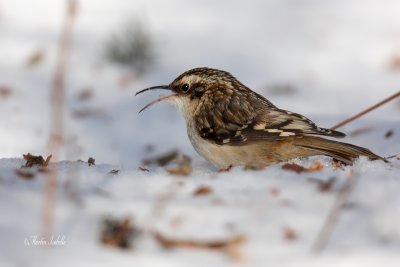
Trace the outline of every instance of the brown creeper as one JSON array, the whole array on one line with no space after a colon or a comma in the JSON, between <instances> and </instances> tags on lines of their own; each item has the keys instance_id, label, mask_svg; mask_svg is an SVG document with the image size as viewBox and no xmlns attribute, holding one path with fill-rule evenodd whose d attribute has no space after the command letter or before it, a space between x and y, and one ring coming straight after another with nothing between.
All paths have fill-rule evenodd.
<instances>
[{"instance_id":1,"label":"brown creeper","mask_svg":"<svg viewBox=\"0 0 400 267\"><path fill-rule=\"evenodd\" d=\"M316 155L326 155L348 164L360 156L366 156L372 159L383 159L368 149L349 144L326 139L320 136L340 138L346 136L342 132L321 128L304 116L278 108L269 101L244 85L229 73L221 70L206 68L197 68L184 72L168 85L155 86L139 91L136 95L149 90L158 89L172 90L173 94L159 98L145 106L140 112L155 103L164 100L170 100L180 111L186 120L188 136L196 151L207 160L220 168L227 168L231 166L250 166L259 168L275 163L298 157L304 157Z\"/></svg>"}]
</instances>

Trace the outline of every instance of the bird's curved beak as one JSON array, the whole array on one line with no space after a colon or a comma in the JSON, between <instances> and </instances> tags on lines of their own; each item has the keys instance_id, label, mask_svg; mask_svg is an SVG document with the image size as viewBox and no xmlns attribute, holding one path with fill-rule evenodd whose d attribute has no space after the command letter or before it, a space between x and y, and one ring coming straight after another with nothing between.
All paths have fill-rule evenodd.
<instances>
[{"instance_id":1,"label":"bird's curved beak","mask_svg":"<svg viewBox=\"0 0 400 267\"><path fill-rule=\"evenodd\" d=\"M157 99L149 103L142 108L138 113L140 113L152 105L159 102L169 98L177 96L177 94L175 93L170 95L165 96L161 96ZM158 86L155 86L151 87L138 91L135 95L135 96L141 93L148 91L158 89L162 89L171 90L173 89L170 89L169 85L162 85Z\"/></svg>"},{"instance_id":2,"label":"bird's curved beak","mask_svg":"<svg viewBox=\"0 0 400 267\"><path fill-rule=\"evenodd\" d=\"M172 90L169 87L169 85L158 85L160 86L155 86L144 89L137 92L136 92L135 96L144 92L157 89L161 89Z\"/></svg>"}]
</instances>

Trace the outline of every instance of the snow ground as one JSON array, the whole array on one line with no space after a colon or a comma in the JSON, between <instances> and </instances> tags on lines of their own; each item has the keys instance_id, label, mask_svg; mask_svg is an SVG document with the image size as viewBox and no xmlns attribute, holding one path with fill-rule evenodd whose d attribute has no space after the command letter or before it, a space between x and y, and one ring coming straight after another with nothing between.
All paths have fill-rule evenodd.
<instances>
[{"instance_id":1,"label":"snow ground","mask_svg":"<svg viewBox=\"0 0 400 267\"><path fill-rule=\"evenodd\" d=\"M45 249L41 246L24 245L24 239L40 234L44 175L38 172L33 180L23 180L14 171L24 164L21 155L27 153L47 155L49 96L64 1L40 0L31 3L20 0L0 1L0 85L13 89L8 97L0 97L0 212L0 266L126 265L145 266L263 266L267 264L279 266L398 266L400 239L400 209L399 182L400 160L393 158L389 164L362 159L343 169L332 169L329 159L319 157L295 162L307 166L318 159L324 166L323 171L299 174L285 170L279 164L260 171L247 171L237 168L228 173L218 173L195 153L187 138L183 120L173 108L163 103L155 106L138 116L137 111L158 93L134 97L134 92L146 86L167 83L183 71L192 67L207 66L228 70L250 87L268 97L279 107L304 114L322 126L329 127L398 90L400 79L398 70L389 68L392 58L400 55L400 24L397 1L304 1L295 4L291 1L255 1L245 5L240 1L137 1L80 1L79 15L74 26L74 43L67 80L66 141L61 162L55 164L60 173L56 207L55 235L66 236L66 244ZM100 59L104 41L130 16L138 16L148 24L152 32L158 55L158 63L148 74L123 89L117 84L125 72ZM162 249L149 233L137 239L133 250L125 251L102 245L99 241L100 221L108 214L118 217L130 216L139 228L157 231L174 238L197 240L223 239L239 233L247 239L239 248L241 257L235 259L220 251L201 249ZM399 101L390 104L341 129L347 134L363 128L370 131L347 137L346 141L367 147L383 156L400 155ZM336 195L350 175L358 180L323 255L311 254L311 248ZM163 168L151 167L149 173L137 170L142 158L177 148L192 158L193 172L188 178L169 175ZM45 52L43 62L32 68L25 67L26 58L37 49ZM277 84L288 84L296 88L296 93L286 95L272 94L267 88ZM104 115L79 118L73 117L73 111L85 108L101 109ZM83 88L92 88L94 96L86 102L79 101L76 96ZM320 192L317 181L326 181L334 176L336 181L330 191ZM201 185L208 185L214 192L204 196L194 196L193 192ZM170 193L161 212L154 214L164 193ZM94 156L98 164L90 167L76 159L85 159ZM285 229L291 229L297 237L285 239ZM116 176L108 173L113 169L121 170ZM384 138L389 129L394 131L390 138ZM153 152L145 152L149 144L155 148Z\"/></svg>"}]
</instances>

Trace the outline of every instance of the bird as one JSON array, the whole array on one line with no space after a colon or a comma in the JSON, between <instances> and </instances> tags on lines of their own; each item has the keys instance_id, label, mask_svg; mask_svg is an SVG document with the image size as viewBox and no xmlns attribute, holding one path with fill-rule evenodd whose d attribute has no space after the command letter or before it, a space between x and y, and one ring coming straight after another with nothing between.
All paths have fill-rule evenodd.
<instances>
[{"instance_id":1,"label":"bird","mask_svg":"<svg viewBox=\"0 0 400 267\"><path fill-rule=\"evenodd\" d=\"M234 166L241 166L255 168L263 168L273 164L287 161L293 159L321 155L330 157L347 165L352 164L354 160L361 156L367 157L371 160L385 160L366 148L334 140L327 138L342 138L346 136L343 132L320 127L306 117L297 113L278 108L266 98L250 89L227 71L205 67L190 69L181 74L169 84L154 86L138 91L136 95L152 90L161 89L170 90L172 94L158 98L142 108L139 113L156 103L165 100L173 104L180 112L186 121L187 133L193 147L201 156L221 170L228 169Z\"/></svg>"}]
</instances>

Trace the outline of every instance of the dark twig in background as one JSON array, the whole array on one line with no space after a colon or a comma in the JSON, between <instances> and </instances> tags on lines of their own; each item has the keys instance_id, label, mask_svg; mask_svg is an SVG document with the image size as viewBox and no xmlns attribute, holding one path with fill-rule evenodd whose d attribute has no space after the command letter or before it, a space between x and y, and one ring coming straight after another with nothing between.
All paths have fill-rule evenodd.
<instances>
[{"instance_id":1,"label":"dark twig in background","mask_svg":"<svg viewBox=\"0 0 400 267\"><path fill-rule=\"evenodd\" d=\"M351 122L368 113L393 100L398 97L400 97L400 91L398 91L398 92L391 96L368 108L365 110L351 117L332 127L330 128L333 130L334 130L343 126Z\"/></svg>"},{"instance_id":2,"label":"dark twig in background","mask_svg":"<svg viewBox=\"0 0 400 267\"><path fill-rule=\"evenodd\" d=\"M324 250L335 227L337 223L339 218L340 212L347 201L356 184L356 180L352 174L350 176L346 183L338 193L335 199L334 204L325 220L323 225L311 250L316 253L320 253ZM361 112L351 117L330 128L333 130L341 127L376 109L400 96L400 91L385 99Z\"/></svg>"},{"instance_id":3,"label":"dark twig in background","mask_svg":"<svg viewBox=\"0 0 400 267\"><path fill-rule=\"evenodd\" d=\"M64 114L65 74L67 69L67 65L70 52L72 31L73 22L77 11L77 4L76 0L68 0L67 3L65 19L62 30L59 43L57 60L51 94L51 113L49 145L49 150L55 161L59 158L61 146L63 139L64 119L63 121ZM54 210L54 206L56 198L57 173L54 166L48 174L46 178L44 192L43 214L42 221L42 236L49 240L53 232Z\"/></svg>"}]
</instances>

